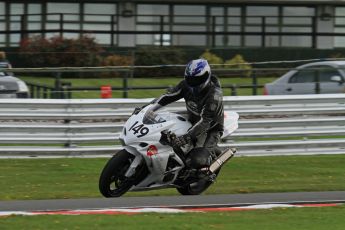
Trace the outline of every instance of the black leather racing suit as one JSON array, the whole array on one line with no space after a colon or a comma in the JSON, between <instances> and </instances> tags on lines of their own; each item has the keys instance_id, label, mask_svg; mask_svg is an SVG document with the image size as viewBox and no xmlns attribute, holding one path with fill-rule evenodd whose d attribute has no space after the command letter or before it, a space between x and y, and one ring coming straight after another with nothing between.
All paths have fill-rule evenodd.
<instances>
[{"instance_id":1,"label":"black leather racing suit","mask_svg":"<svg viewBox=\"0 0 345 230\"><path fill-rule=\"evenodd\" d=\"M155 100L155 102L163 106L176 101L184 97L186 103L186 107L188 112L188 117L192 125L187 134L190 135L195 147L205 147L212 155L214 154L218 155L220 151L217 147L217 145L223 132L224 116L222 96L222 92L219 81L216 77L212 75L210 83L199 93L196 96L191 89L186 83L184 79L175 87L171 89L165 94Z\"/></svg>"}]
</instances>

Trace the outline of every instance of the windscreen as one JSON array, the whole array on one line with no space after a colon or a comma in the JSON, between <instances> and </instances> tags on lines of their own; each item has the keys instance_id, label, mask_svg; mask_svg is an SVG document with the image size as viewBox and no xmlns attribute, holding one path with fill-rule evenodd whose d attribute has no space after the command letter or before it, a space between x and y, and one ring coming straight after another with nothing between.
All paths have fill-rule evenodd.
<instances>
[{"instance_id":1,"label":"windscreen","mask_svg":"<svg viewBox=\"0 0 345 230\"><path fill-rule=\"evenodd\" d=\"M154 124L166 122L166 120L162 117L164 117L163 115L164 111L163 113L158 113L158 110L162 107L159 105L151 105L146 112L143 118L143 124Z\"/></svg>"}]
</instances>

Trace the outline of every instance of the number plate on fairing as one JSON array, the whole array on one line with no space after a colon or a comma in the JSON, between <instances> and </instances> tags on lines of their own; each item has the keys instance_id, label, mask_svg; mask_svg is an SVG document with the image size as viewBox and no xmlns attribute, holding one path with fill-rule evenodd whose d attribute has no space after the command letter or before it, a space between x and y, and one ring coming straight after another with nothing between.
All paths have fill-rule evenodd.
<instances>
[{"instance_id":1,"label":"number plate on fairing","mask_svg":"<svg viewBox=\"0 0 345 230\"><path fill-rule=\"evenodd\" d=\"M144 127L146 126L138 121L136 121L129 129L128 131L131 132L139 138L144 136L148 134L149 132L150 131L148 127Z\"/></svg>"}]
</instances>

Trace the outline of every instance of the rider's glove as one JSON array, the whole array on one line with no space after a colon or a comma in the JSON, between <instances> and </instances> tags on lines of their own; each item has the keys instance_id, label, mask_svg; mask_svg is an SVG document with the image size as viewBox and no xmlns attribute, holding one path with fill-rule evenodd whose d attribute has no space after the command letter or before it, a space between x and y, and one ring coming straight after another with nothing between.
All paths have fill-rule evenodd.
<instances>
[{"instance_id":1,"label":"rider's glove","mask_svg":"<svg viewBox=\"0 0 345 230\"><path fill-rule=\"evenodd\" d=\"M132 115L135 114L135 115L139 113L142 109L142 107L136 107L132 113Z\"/></svg>"},{"instance_id":2,"label":"rider's glove","mask_svg":"<svg viewBox=\"0 0 345 230\"><path fill-rule=\"evenodd\" d=\"M172 146L175 147L175 146L178 147L185 147L183 146L191 144L192 140L190 135L188 134L183 135L178 137L173 138L171 141Z\"/></svg>"},{"instance_id":3,"label":"rider's glove","mask_svg":"<svg viewBox=\"0 0 345 230\"><path fill-rule=\"evenodd\" d=\"M136 107L133 112L132 115L135 114L135 115L139 113L142 109L149 105L151 103L147 104L146 104L140 107Z\"/></svg>"}]
</instances>

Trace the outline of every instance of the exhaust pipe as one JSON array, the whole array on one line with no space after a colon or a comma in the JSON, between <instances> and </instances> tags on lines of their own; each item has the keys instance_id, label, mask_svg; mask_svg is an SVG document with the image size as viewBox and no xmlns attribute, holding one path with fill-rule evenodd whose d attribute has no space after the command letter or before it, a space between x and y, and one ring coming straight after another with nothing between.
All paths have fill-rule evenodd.
<instances>
[{"instance_id":1,"label":"exhaust pipe","mask_svg":"<svg viewBox=\"0 0 345 230\"><path fill-rule=\"evenodd\" d=\"M210 171L213 173L218 170L221 166L234 156L236 149L233 148L233 149L230 148L226 150L210 165L209 170Z\"/></svg>"}]
</instances>

